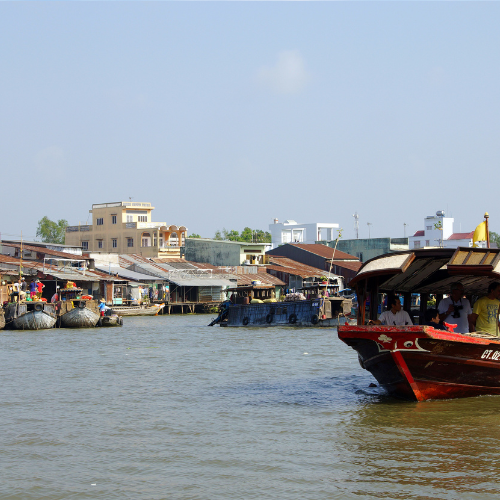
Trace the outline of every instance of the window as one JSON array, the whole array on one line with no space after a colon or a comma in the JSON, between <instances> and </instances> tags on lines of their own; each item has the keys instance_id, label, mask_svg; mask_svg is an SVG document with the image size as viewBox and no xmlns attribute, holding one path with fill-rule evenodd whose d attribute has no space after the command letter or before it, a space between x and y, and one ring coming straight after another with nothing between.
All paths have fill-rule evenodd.
<instances>
[{"instance_id":1,"label":"window","mask_svg":"<svg viewBox=\"0 0 500 500\"><path fill-rule=\"evenodd\" d=\"M115 238L113 239L112 240L112 248L117 248L117 239Z\"/></svg>"},{"instance_id":2,"label":"window","mask_svg":"<svg viewBox=\"0 0 500 500\"><path fill-rule=\"evenodd\" d=\"M415 241L414 244L414 248L420 248L420 241Z\"/></svg>"},{"instance_id":3,"label":"window","mask_svg":"<svg viewBox=\"0 0 500 500\"><path fill-rule=\"evenodd\" d=\"M81 246L82 246L82 250L88 250L88 241L82 241Z\"/></svg>"},{"instance_id":4,"label":"window","mask_svg":"<svg viewBox=\"0 0 500 500\"><path fill-rule=\"evenodd\" d=\"M432 230L432 226L426 226L426 230Z\"/></svg>"},{"instance_id":5,"label":"window","mask_svg":"<svg viewBox=\"0 0 500 500\"><path fill-rule=\"evenodd\" d=\"M138 222L147 222L147 216L138 216Z\"/></svg>"},{"instance_id":6,"label":"window","mask_svg":"<svg viewBox=\"0 0 500 500\"><path fill-rule=\"evenodd\" d=\"M116 215L112 215L112 224L116 224L117 222L117 217Z\"/></svg>"},{"instance_id":7,"label":"window","mask_svg":"<svg viewBox=\"0 0 500 500\"><path fill-rule=\"evenodd\" d=\"M99 249L102 249L103 247L103 240L97 240L97 245Z\"/></svg>"},{"instance_id":8,"label":"window","mask_svg":"<svg viewBox=\"0 0 500 500\"><path fill-rule=\"evenodd\" d=\"M103 218L97 218L96 221L96 225L103 225Z\"/></svg>"},{"instance_id":9,"label":"window","mask_svg":"<svg viewBox=\"0 0 500 500\"><path fill-rule=\"evenodd\" d=\"M127 215L126 218L126 222L133 222L133 216L131 215Z\"/></svg>"},{"instance_id":10,"label":"window","mask_svg":"<svg viewBox=\"0 0 500 500\"><path fill-rule=\"evenodd\" d=\"M425 246L430 246L430 240L426 240Z\"/></svg>"},{"instance_id":11,"label":"window","mask_svg":"<svg viewBox=\"0 0 500 500\"><path fill-rule=\"evenodd\" d=\"M127 238L127 247L133 247L134 245L133 238Z\"/></svg>"}]
</instances>

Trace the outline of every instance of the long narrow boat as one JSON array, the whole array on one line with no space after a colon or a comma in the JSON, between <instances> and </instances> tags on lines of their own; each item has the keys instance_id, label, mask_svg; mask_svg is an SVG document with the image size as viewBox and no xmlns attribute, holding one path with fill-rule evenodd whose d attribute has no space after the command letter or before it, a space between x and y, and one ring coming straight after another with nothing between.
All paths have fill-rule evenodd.
<instances>
[{"instance_id":1,"label":"long narrow boat","mask_svg":"<svg viewBox=\"0 0 500 500\"><path fill-rule=\"evenodd\" d=\"M464 285L466 294L472 298L486 295L489 283L500 281L500 249L467 248L444 249L424 249L383 255L366 262L349 285L356 287L359 305L357 326L346 325L338 327L338 337L357 352L361 366L371 372L383 388L396 397L418 401L475 396L487 394L500 394L500 338L483 332L460 334L417 325L423 323L429 295L434 293L438 301L448 292L453 282L460 282ZM414 326L366 326L368 319L376 319L378 300L383 293L400 294L404 299L404 307L414 318ZM420 294L420 308L416 311L411 310L412 294Z\"/></svg>"},{"instance_id":2,"label":"long narrow boat","mask_svg":"<svg viewBox=\"0 0 500 500\"><path fill-rule=\"evenodd\" d=\"M112 309L115 313L121 316L149 316L158 315L160 311L164 308L165 304L153 304L151 305L127 306L113 306Z\"/></svg>"}]
</instances>

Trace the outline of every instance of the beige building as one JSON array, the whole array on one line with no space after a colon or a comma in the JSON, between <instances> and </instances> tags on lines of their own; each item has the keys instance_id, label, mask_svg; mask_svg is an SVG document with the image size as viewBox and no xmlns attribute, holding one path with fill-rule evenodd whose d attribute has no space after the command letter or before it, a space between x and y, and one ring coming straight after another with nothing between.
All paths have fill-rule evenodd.
<instances>
[{"instance_id":1,"label":"beige building","mask_svg":"<svg viewBox=\"0 0 500 500\"><path fill-rule=\"evenodd\" d=\"M183 226L168 225L164 222L153 222L151 213L154 208L151 203L137 202L116 202L112 203L93 204L90 212L92 216L92 225L67 226L65 244L81 246L83 251L125 254L139 254L146 257L180 258L180 249L185 243L187 228Z\"/></svg>"}]
</instances>

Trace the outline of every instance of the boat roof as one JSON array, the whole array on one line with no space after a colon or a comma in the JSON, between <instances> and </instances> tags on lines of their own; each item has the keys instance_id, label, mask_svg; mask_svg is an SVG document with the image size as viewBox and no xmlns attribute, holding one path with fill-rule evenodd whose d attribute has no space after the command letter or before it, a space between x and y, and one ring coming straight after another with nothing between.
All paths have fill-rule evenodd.
<instances>
[{"instance_id":1,"label":"boat roof","mask_svg":"<svg viewBox=\"0 0 500 500\"><path fill-rule=\"evenodd\" d=\"M450 285L454 282L461 282L464 286L466 293L473 294L485 294L490 283L496 281L500 281L500 249L460 247L456 249L451 248L418 249L381 255L365 262L355 277L350 281L349 286L357 285L366 280L376 280L379 292L443 293L449 293Z\"/></svg>"}]
</instances>

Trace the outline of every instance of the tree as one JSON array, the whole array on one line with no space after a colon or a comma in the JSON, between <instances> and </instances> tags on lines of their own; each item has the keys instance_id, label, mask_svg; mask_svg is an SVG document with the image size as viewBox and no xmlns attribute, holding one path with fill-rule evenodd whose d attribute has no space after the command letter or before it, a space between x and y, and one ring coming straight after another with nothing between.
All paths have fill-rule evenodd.
<instances>
[{"instance_id":1,"label":"tree","mask_svg":"<svg viewBox=\"0 0 500 500\"><path fill-rule=\"evenodd\" d=\"M252 242L253 232L251 228L247 227L245 227L240 236L240 241L248 242Z\"/></svg>"},{"instance_id":2,"label":"tree","mask_svg":"<svg viewBox=\"0 0 500 500\"><path fill-rule=\"evenodd\" d=\"M232 231L227 232L225 240L226 239L230 241L241 241L239 232L235 230L230 230Z\"/></svg>"},{"instance_id":3,"label":"tree","mask_svg":"<svg viewBox=\"0 0 500 500\"><path fill-rule=\"evenodd\" d=\"M222 240L223 238L220 230L217 230L215 233L214 238L212 239L217 240Z\"/></svg>"},{"instance_id":4,"label":"tree","mask_svg":"<svg viewBox=\"0 0 500 500\"><path fill-rule=\"evenodd\" d=\"M500 236L498 233L491 231L489 232L490 244L493 243L495 243L496 244L499 249L500 247Z\"/></svg>"},{"instance_id":5,"label":"tree","mask_svg":"<svg viewBox=\"0 0 500 500\"><path fill-rule=\"evenodd\" d=\"M195 233L192 234L187 237L192 238L201 238L201 236L199 234Z\"/></svg>"},{"instance_id":6,"label":"tree","mask_svg":"<svg viewBox=\"0 0 500 500\"><path fill-rule=\"evenodd\" d=\"M38 226L36 234L37 237L41 237L42 241L46 243L50 243L65 244L65 233L68 223L64 218L56 222L51 220L46 216L38 221Z\"/></svg>"}]
</instances>

